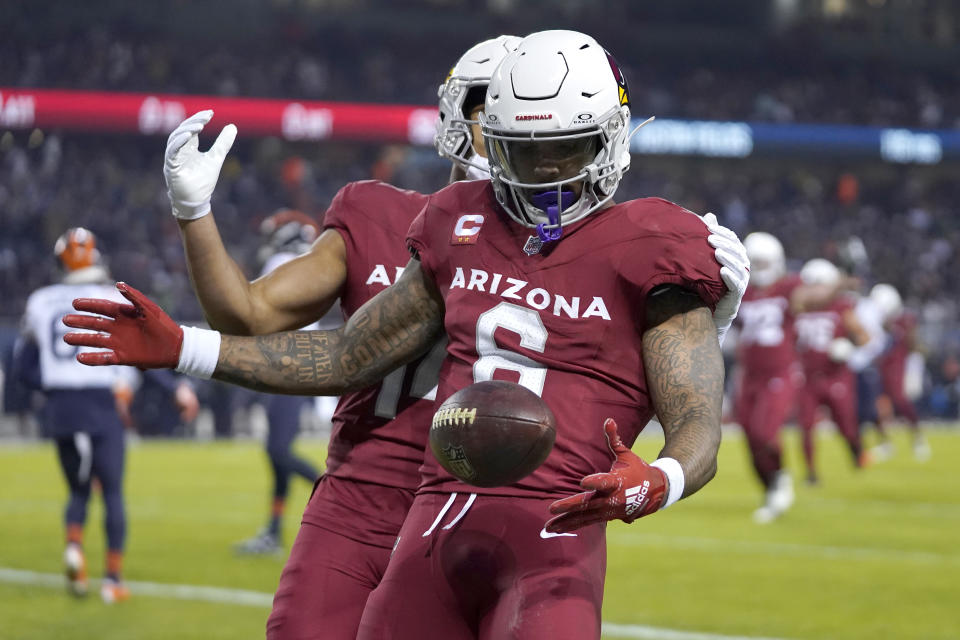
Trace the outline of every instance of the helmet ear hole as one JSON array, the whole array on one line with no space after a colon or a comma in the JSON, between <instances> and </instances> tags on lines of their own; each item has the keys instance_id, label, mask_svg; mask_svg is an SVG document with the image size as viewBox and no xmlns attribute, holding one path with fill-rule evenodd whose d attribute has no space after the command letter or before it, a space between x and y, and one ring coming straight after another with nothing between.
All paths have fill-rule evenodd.
<instances>
[{"instance_id":1,"label":"helmet ear hole","mask_svg":"<svg viewBox=\"0 0 960 640\"><path fill-rule=\"evenodd\" d=\"M462 113L464 118L468 120L472 120L471 113L475 107L484 105L487 90L487 86L474 86L469 89L463 101Z\"/></svg>"}]
</instances>

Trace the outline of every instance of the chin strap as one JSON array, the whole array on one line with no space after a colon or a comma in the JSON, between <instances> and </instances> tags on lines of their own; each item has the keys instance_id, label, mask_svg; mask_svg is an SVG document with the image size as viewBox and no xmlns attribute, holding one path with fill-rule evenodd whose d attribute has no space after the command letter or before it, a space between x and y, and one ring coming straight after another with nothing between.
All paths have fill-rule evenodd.
<instances>
[{"instance_id":1,"label":"chin strap","mask_svg":"<svg viewBox=\"0 0 960 640\"><path fill-rule=\"evenodd\" d=\"M541 223L536 226L537 235L543 243L559 240L563 232L560 221L562 211L568 208L573 204L575 197L573 191L559 190L543 192L534 194L531 198L533 205L547 213L548 223Z\"/></svg>"}]
</instances>

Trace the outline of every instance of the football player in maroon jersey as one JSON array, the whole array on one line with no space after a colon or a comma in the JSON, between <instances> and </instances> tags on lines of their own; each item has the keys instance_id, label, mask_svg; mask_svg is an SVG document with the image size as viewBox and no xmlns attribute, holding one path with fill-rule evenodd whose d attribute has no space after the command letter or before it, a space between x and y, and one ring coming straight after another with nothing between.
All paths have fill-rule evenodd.
<instances>
[{"instance_id":1,"label":"football player in maroon jersey","mask_svg":"<svg viewBox=\"0 0 960 640\"><path fill-rule=\"evenodd\" d=\"M807 468L807 482L812 485L818 483L815 462L814 428L817 408L822 405L827 407L838 430L849 446L855 466L865 465L856 409L856 378L846 362L855 347L866 343L870 338L856 315L853 301L846 297L839 297L823 309L799 313L796 318L797 343L804 379L798 398L798 416L802 434L804 456ZM841 273L833 264L821 257L806 262L800 271L802 283L835 286L841 278Z\"/></svg>"},{"instance_id":2,"label":"football player in maroon jersey","mask_svg":"<svg viewBox=\"0 0 960 640\"><path fill-rule=\"evenodd\" d=\"M891 284L881 283L874 286L870 292L870 297L880 312L884 328L888 335L886 349L878 359L878 364L883 386L883 392L889 399L894 412L907 420L908 425L913 433L913 449L914 457L921 462L930 458L931 452L930 447L919 426L918 416L912 401L908 398L904 388L908 356L916 349L915 331L917 322L915 314L905 309L898 291ZM886 436L884 442L873 450L882 457L890 457L892 447ZM878 430L882 435L886 435L883 417L878 413L876 425Z\"/></svg>"},{"instance_id":3,"label":"football player in maroon jersey","mask_svg":"<svg viewBox=\"0 0 960 640\"><path fill-rule=\"evenodd\" d=\"M72 315L65 322L107 331L93 338L73 333L67 339L110 349L82 360L89 365L132 361L144 367L171 367L265 391L306 394L334 394L367 388L400 366L428 352L446 329L448 340L437 396L443 398L473 381L496 378L514 380L542 395L558 417L558 440L546 464L518 484L479 491L448 476L431 456L424 461L421 486L400 532L388 571L368 602L358 637L375 638L471 637L599 638L605 556L604 523L615 518L630 522L694 493L715 474L723 372L717 337L733 318L741 291L734 279L729 290L711 244L738 260L736 238L721 233L712 239L705 220L667 201L650 198L615 204L611 199L629 163L629 104L626 83L612 59L589 35L556 30L531 35L506 56L491 79L481 124L491 159L492 181L462 181L426 198L407 236L413 257L390 287L353 312L342 330L323 332L291 332L248 338L176 326L156 305L124 284L117 285L134 307L78 299L77 308L107 315L113 320ZM627 449L656 411L667 442L657 461L649 465ZM385 201L344 209L356 217L387 210ZM356 274L368 287L382 269ZM343 492L341 507L363 498Z\"/></svg>"},{"instance_id":4,"label":"football player in maroon jersey","mask_svg":"<svg viewBox=\"0 0 960 640\"><path fill-rule=\"evenodd\" d=\"M749 284L738 313L737 376L735 407L737 421L744 430L754 467L765 490L764 503L752 514L757 523L768 523L783 514L793 504L794 494L792 480L788 472L782 468L780 429L793 408L797 390L802 383L802 372L796 349L795 319L798 313L823 308L831 302L845 283L841 281L834 285L804 284L798 275L787 273L783 247L777 238L767 232L753 232L745 238L744 243L751 263Z\"/></svg>"}]
</instances>

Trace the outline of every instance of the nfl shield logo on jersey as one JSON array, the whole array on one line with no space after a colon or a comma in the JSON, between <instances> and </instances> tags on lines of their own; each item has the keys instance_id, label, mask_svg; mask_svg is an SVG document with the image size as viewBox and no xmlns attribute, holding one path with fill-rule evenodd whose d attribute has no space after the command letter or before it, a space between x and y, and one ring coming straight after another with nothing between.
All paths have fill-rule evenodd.
<instances>
[{"instance_id":1,"label":"nfl shield logo on jersey","mask_svg":"<svg viewBox=\"0 0 960 640\"><path fill-rule=\"evenodd\" d=\"M532 235L527 240L523 248L523 252L529 256L531 256L539 253L543 245L542 240L536 235Z\"/></svg>"}]
</instances>

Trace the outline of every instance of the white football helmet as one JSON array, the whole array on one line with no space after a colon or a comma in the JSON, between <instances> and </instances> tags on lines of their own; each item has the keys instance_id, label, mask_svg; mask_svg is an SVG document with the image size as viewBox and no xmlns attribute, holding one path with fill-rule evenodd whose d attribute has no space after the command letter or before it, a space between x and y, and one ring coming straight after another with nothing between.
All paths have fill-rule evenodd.
<instances>
[{"instance_id":1,"label":"white football helmet","mask_svg":"<svg viewBox=\"0 0 960 640\"><path fill-rule=\"evenodd\" d=\"M484 110L480 115L481 128L489 155L491 176L498 200L510 216L521 225L536 227L542 241L557 240L562 232L561 225L575 222L595 211L611 199L630 164L629 139L630 111L626 82L616 62L592 37L573 31L554 30L531 34L522 40L516 50L507 55L491 77ZM556 154L579 164L574 175L562 176L553 181L542 181L517 173L518 158L525 156L528 163L542 157L545 142L555 146ZM578 199L569 186L579 182L584 186Z\"/></svg>"},{"instance_id":2,"label":"white football helmet","mask_svg":"<svg viewBox=\"0 0 960 640\"><path fill-rule=\"evenodd\" d=\"M806 262L801 269L800 276L803 282L807 284L830 285L836 285L839 281L841 276L838 268L826 259L820 258L815 258Z\"/></svg>"},{"instance_id":3,"label":"white football helmet","mask_svg":"<svg viewBox=\"0 0 960 640\"><path fill-rule=\"evenodd\" d=\"M771 285L785 275L786 271L785 255L783 247L779 240L771 234L764 232L755 232L748 235L743 241L750 263L750 271L749 284L763 288Z\"/></svg>"},{"instance_id":4,"label":"white football helmet","mask_svg":"<svg viewBox=\"0 0 960 640\"><path fill-rule=\"evenodd\" d=\"M508 53L515 50L522 38L514 36L502 35L473 46L462 55L438 89L439 108L434 145L440 155L453 161L470 173L489 174L489 166L485 158L476 154L473 148L473 138L470 126L478 123L470 118L470 110L478 104L483 104L492 73Z\"/></svg>"},{"instance_id":5,"label":"white football helmet","mask_svg":"<svg viewBox=\"0 0 960 640\"><path fill-rule=\"evenodd\" d=\"M883 283L874 285L871 290L869 296L870 298L881 312L884 323L897 315L901 312L903 307L901 297L896 288L889 284Z\"/></svg>"}]
</instances>

